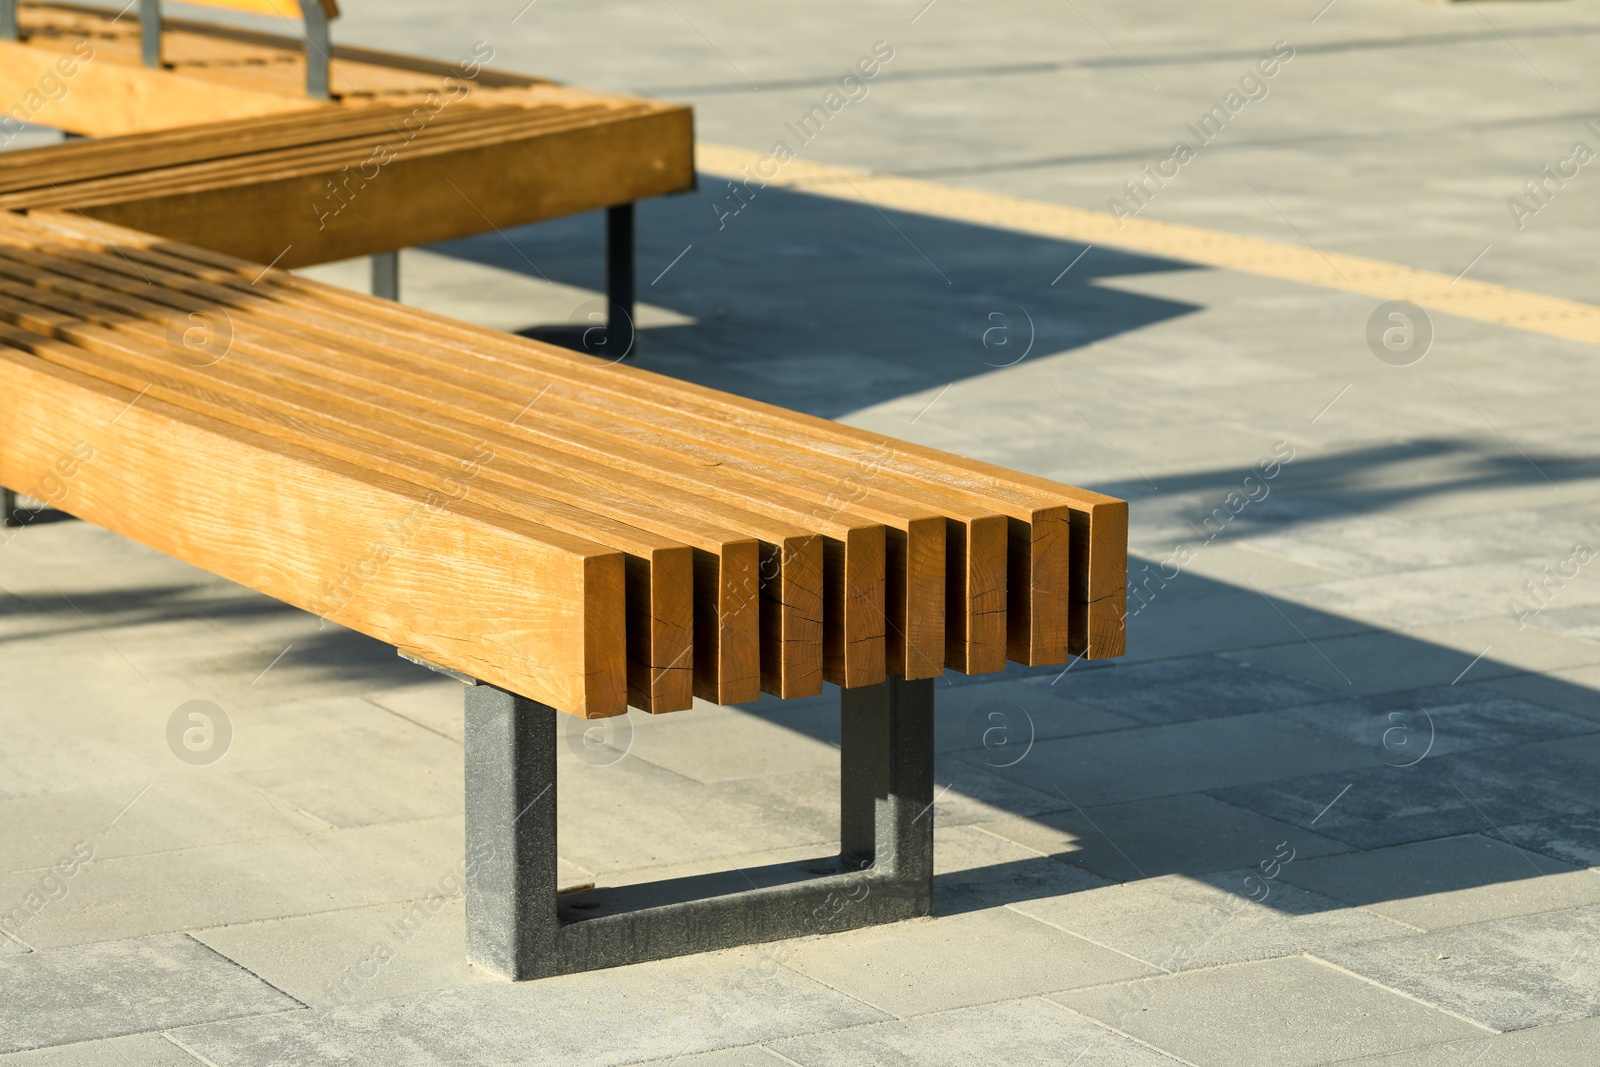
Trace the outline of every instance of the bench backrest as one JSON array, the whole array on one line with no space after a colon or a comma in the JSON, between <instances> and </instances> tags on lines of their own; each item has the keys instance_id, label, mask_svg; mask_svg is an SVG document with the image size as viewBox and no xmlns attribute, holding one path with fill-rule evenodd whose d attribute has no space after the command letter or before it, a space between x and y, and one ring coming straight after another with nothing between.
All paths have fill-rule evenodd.
<instances>
[{"instance_id":1,"label":"bench backrest","mask_svg":"<svg viewBox=\"0 0 1600 1067\"><path fill-rule=\"evenodd\" d=\"M307 71L306 86L308 98L327 100L331 98L330 81L331 45L330 23L339 13L336 0L187 0L192 3L258 14L303 19ZM141 29L141 57L146 67L161 67L161 0L138 0ZM18 0L0 0L0 39L17 40L20 36L17 16Z\"/></svg>"}]
</instances>

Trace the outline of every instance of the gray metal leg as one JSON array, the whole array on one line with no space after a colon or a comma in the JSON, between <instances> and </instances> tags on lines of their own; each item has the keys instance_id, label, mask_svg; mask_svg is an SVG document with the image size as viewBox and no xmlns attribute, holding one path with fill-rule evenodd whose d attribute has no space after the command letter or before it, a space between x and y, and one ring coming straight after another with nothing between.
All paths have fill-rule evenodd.
<instances>
[{"instance_id":1,"label":"gray metal leg","mask_svg":"<svg viewBox=\"0 0 1600 1067\"><path fill-rule=\"evenodd\" d=\"M139 0L139 14L141 29L141 60L145 67L158 68L162 66L161 51L161 0Z\"/></svg>"},{"instance_id":2,"label":"gray metal leg","mask_svg":"<svg viewBox=\"0 0 1600 1067\"><path fill-rule=\"evenodd\" d=\"M892 679L878 686L844 691L842 703L841 855L733 872L557 895L556 710L486 684L466 690L467 946L470 960L510 979L538 978L804 935L831 932L929 915L932 902L933 682Z\"/></svg>"},{"instance_id":3,"label":"gray metal leg","mask_svg":"<svg viewBox=\"0 0 1600 1067\"><path fill-rule=\"evenodd\" d=\"M19 527L24 524L16 515L18 504L17 494L12 490L0 488L0 527L7 528L14 528Z\"/></svg>"},{"instance_id":4,"label":"gray metal leg","mask_svg":"<svg viewBox=\"0 0 1600 1067\"><path fill-rule=\"evenodd\" d=\"M398 302L400 283L399 251L384 252L371 255L371 295Z\"/></svg>"},{"instance_id":5,"label":"gray metal leg","mask_svg":"<svg viewBox=\"0 0 1600 1067\"><path fill-rule=\"evenodd\" d=\"M306 47L305 52L307 70L306 81L306 94L309 99L331 100L331 34L329 21L321 0L299 0L304 22Z\"/></svg>"},{"instance_id":6,"label":"gray metal leg","mask_svg":"<svg viewBox=\"0 0 1600 1067\"><path fill-rule=\"evenodd\" d=\"M609 208L607 214L607 280L608 314L604 354L615 360L623 359L632 351L636 338L634 320L636 297L635 270L635 204L629 203Z\"/></svg>"}]
</instances>

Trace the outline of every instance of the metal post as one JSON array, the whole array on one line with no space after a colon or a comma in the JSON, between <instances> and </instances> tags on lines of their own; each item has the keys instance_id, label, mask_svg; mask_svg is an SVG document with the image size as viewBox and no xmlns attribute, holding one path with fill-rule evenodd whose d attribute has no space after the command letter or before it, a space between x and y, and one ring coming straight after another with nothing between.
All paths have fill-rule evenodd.
<instances>
[{"instance_id":1,"label":"metal post","mask_svg":"<svg viewBox=\"0 0 1600 1067\"><path fill-rule=\"evenodd\" d=\"M627 357L633 349L636 333L634 324L635 298L635 205L631 202L609 208L607 214L607 276L608 318L604 354L617 361Z\"/></svg>"},{"instance_id":2,"label":"metal post","mask_svg":"<svg viewBox=\"0 0 1600 1067\"><path fill-rule=\"evenodd\" d=\"M399 266L399 250L387 252L378 253L371 255L371 289L372 295L395 302L399 302L400 279Z\"/></svg>"},{"instance_id":3,"label":"metal post","mask_svg":"<svg viewBox=\"0 0 1600 1067\"><path fill-rule=\"evenodd\" d=\"M881 685L846 691L841 702L842 848L838 856L557 895L556 710L481 682L466 692L466 818L467 948L471 961L511 979L536 978L895 921L931 914L933 855L933 682L890 679Z\"/></svg>"},{"instance_id":4,"label":"metal post","mask_svg":"<svg viewBox=\"0 0 1600 1067\"><path fill-rule=\"evenodd\" d=\"M0 39L11 40L21 40L17 12L19 0L0 0Z\"/></svg>"},{"instance_id":5,"label":"metal post","mask_svg":"<svg viewBox=\"0 0 1600 1067\"><path fill-rule=\"evenodd\" d=\"M17 516L17 494L9 489L0 488L0 527L7 528L16 528L24 525Z\"/></svg>"},{"instance_id":6,"label":"metal post","mask_svg":"<svg viewBox=\"0 0 1600 1067\"><path fill-rule=\"evenodd\" d=\"M306 70L306 94L309 99L331 100L331 34L329 18L321 0L299 0L304 21Z\"/></svg>"},{"instance_id":7,"label":"metal post","mask_svg":"<svg viewBox=\"0 0 1600 1067\"><path fill-rule=\"evenodd\" d=\"M488 685L476 684L465 690L467 949L470 960L510 979L526 978L532 961L546 961L553 957L553 939L557 928L556 903L557 855L555 773L556 710Z\"/></svg>"},{"instance_id":8,"label":"metal post","mask_svg":"<svg viewBox=\"0 0 1600 1067\"><path fill-rule=\"evenodd\" d=\"M162 67L161 48L162 18L161 11L161 0L139 0L139 14L141 30L141 54L143 66L157 68Z\"/></svg>"}]
</instances>

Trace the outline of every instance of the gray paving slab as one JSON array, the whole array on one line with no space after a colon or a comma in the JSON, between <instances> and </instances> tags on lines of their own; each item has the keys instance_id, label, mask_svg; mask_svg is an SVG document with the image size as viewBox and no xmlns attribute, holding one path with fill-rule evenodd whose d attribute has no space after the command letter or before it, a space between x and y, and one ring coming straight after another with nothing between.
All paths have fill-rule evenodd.
<instances>
[{"instance_id":1,"label":"gray paving slab","mask_svg":"<svg viewBox=\"0 0 1600 1067\"><path fill-rule=\"evenodd\" d=\"M1583 867L1600 867L1600 819L1593 815L1570 816L1558 815L1549 818L1505 825L1484 833L1491 838L1508 841L1521 849Z\"/></svg>"},{"instance_id":2,"label":"gray paving slab","mask_svg":"<svg viewBox=\"0 0 1600 1067\"><path fill-rule=\"evenodd\" d=\"M1490 690L1457 685L1378 694L1360 699L1306 705L1277 712L1286 720L1311 726L1355 743L1384 751L1387 762L1397 766L1419 762L1427 756L1594 733L1593 721L1549 709Z\"/></svg>"},{"instance_id":3,"label":"gray paving slab","mask_svg":"<svg viewBox=\"0 0 1600 1067\"><path fill-rule=\"evenodd\" d=\"M1036 743L1026 759L993 772L1047 794L1058 791L1077 805L1088 807L1149 797L1186 793L1343 768L1357 768L1376 762L1375 753L1326 735L1291 725L1267 713L1156 726Z\"/></svg>"},{"instance_id":4,"label":"gray paving slab","mask_svg":"<svg viewBox=\"0 0 1600 1067\"><path fill-rule=\"evenodd\" d=\"M773 962L753 948L518 984L494 983L442 991L427 996L349 1004L325 1011L303 1011L282 1019L253 1019L180 1029L172 1035L187 1048L213 1062L248 1067L320 1063L382 1063L402 1067L432 1067L445 1063L584 1065L591 1067L665 1059L879 1020L882 1013Z\"/></svg>"},{"instance_id":5,"label":"gray paving slab","mask_svg":"<svg viewBox=\"0 0 1600 1067\"><path fill-rule=\"evenodd\" d=\"M1270 1064L1311 1065L1478 1036L1485 1030L1464 1020L1372 984L1311 959L1295 957L1242 964L1053 995L1052 999L1202 1067L1253 1067Z\"/></svg>"},{"instance_id":6,"label":"gray paving slab","mask_svg":"<svg viewBox=\"0 0 1600 1067\"><path fill-rule=\"evenodd\" d=\"M1221 657L1206 656L1123 666L1074 679L1070 691L1075 699L1110 710L1149 725L1279 710L1328 701L1333 695L1331 690L1301 683Z\"/></svg>"},{"instance_id":7,"label":"gray paving slab","mask_svg":"<svg viewBox=\"0 0 1600 1067\"><path fill-rule=\"evenodd\" d=\"M1485 835L1473 834L1298 862L1282 871L1283 880L1423 930L1435 930L1521 915L1560 911L1600 903L1600 876Z\"/></svg>"},{"instance_id":8,"label":"gray paving slab","mask_svg":"<svg viewBox=\"0 0 1600 1067\"><path fill-rule=\"evenodd\" d=\"M1366 978L1474 1020L1501 1032L1600 1015L1600 976L1591 964L1600 941L1600 909L1592 907L1518 917L1328 950L1317 955Z\"/></svg>"},{"instance_id":9,"label":"gray paving slab","mask_svg":"<svg viewBox=\"0 0 1600 1067\"><path fill-rule=\"evenodd\" d=\"M186 935L168 935L37 952L0 960L0 1003L5 1007L0 1022L0 1051L11 1052L212 1021L297 1011L301 1004Z\"/></svg>"},{"instance_id":10,"label":"gray paving slab","mask_svg":"<svg viewBox=\"0 0 1600 1067\"><path fill-rule=\"evenodd\" d=\"M433 893L412 902L342 910L193 931L194 938L310 1007L327 1008L351 1002L384 999L495 980L487 972L474 968L467 962L464 902L460 877L443 874Z\"/></svg>"},{"instance_id":11,"label":"gray paving slab","mask_svg":"<svg viewBox=\"0 0 1600 1067\"><path fill-rule=\"evenodd\" d=\"M1180 971L1316 951L1319 946L1338 945L1406 934L1412 929L1298 887L1283 879L1293 864L1280 864L1268 853L1261 866L1195 876L1167 875L1071 896L1019 901L1012 909L1169 971Z\"/></svg>"},{"instance_id":12,"label":"gray paving slab","mask_svg":"<svg viewBox=\"0 0 1600 1067\"><path fill-rule=\"evenodd\" d=\"M1077 672L1071 672L1051 686L1052 677L985 682L973 685L954 685L936 688L935 716L937 749L941 752L981 749L985 752L983 763L996 767L1024 757L1024 753L1036 740L1110 731L1137 725L1137 720L1076 699Z\"/></svg>"},{"instance_id":13,"label":"gray paving slab","mask_svg":"<svg viewBox=\"0 0 1600 1067\"><path fill-rule=\"evenodd\" d=\"M1219 798L1363 849L1492 830L1498 827L1566 815L1591 815L1600 778L1596 767L1531 744L1426 759L1414 765L1353 770L1214 791Z\"/></svg>"},{"instance_id":14,"label":"gray paving slab","mask_svg":"<svg viewBox=\"0 0 1600 1067\"><path fill-rule=\"evenodd\" d=\"M841 1067L864 1064L898 1067L981 1064L1023 1067L1044 1063L1086 1062L1109 1067L1170 1067L1177 1061L1100 1025L1045 998L1009 1001L924 1015L776 1042L772 1048L801 1067Z\"/></svg>"},{"instance_id":15,"label":"gray paving slab","mask_svg":"<svg viewBox=\"0 0 1600 1067\"><path fill-rule=\"evenodd\" d=\"M793 943L785 963L797 971L887 1013L906 1016L1134 977L1153 972L1150 966L1009 910L997 909L871 929Z\"/></svg>"},{"instance_id":16,"label":"gray paving slab","mask_svg":"<svg viewBox=\"0 0 1600 1067\"><path fill-rule=\"evenodd\" d=\"M194 1067L201 1062L188 1052L159 1034L141 1034L124 1037L86 1041L0 1056L0 1063L10 1067L128 1067Z\"/></svg>"},{"instance_id":17,"label":"gray paving slab","mask_svg":"<svg viewBox=\"0 0 1600 1067\"><path fill-rule=\"evenodd\" d=\"M1486 681L1484 687L1575 715L1600 720L1600 700L1595 691L1600 689L1600 667L1580 667L1569 670L1522 674Z\"/></svg>"},{"instance_id":18,"label":"gray paving slab","mask_svg":"<svg viewBox=\"0 0 1600 1067\"><path fill-rule=\"evenodd\" d=\"M1299 680L1328 687L1342 686L1354 696L1451 684L1473 661L1476 651L1464 652L1399 633L1386 631L1342 637L1319 638L1268 648L1258 648L1234 654L1236 659ZM1474 680L1521 673L1522 669L1501 663L1494 656L1487 656L1471 669Z\"/></svg>"},{"instance_id":19,"label":"gray paving slab","mask_svg":"<svg viewBox=\"0 0 1600 1067\"><path fill-rule=\"evenodd\" d=\"M639 1064L638 1067L775 1067L788 1061L760 1046L746 1046L741 1048L721 1050L676 1057L669 1059L658 1059Z\"/></svg>"},{"instance_id":20,"label":"gray paving slab","mask_svg":"<svg viewBox=\"0 0 1600 1067\"><path fill-rule=\"evenodd\" d=\"M1543 1025L1474 1041L1454 1042L1388 1055L1345 1061L1351 1067L1503 1067L1544 1067L1551 1064L1582 1063L1593 1056L1593 1050L1600 1039L1600 1020L1587 1018L1567 1023Z\"/></svg>"},{"instance_id":21,"label":"gray paving slab","mask_svg":"<svg viewBox=\"0 0 1600 1067\"><path fill-rule=\"evenodd\" d=\"M934 915L946 916L1072 894L1108 885L1108 880L990 832L986 824L936 827L935 838Z\"/></svg>"},{"instance_id":22,"label":"gray paving slab","mask_svg":"<svg viewBox=\"0 0 1600 1067\"><path fill-rule=\"evenodd\" d=\"M1348 845L1216 800L1205 794L1192 793L1083 809L1071 809L1024 818L1003 818L979 824L984 829L1118 882L1172 873L1199 874L1253 865L1274 855L1281 843L1303 858L1350 850Z\"/></svg>"},{"instance_id":23,"label":"gray paving slab","mask_svg":"<svg viewBox=\"0 0 1600 1067\"><path fill-rule=\"evenodd\" d=\"M26 911L17 937L35 947L57 947L201 928L424 897L443 874L457 868L463 856L460 819L429 820L225 844L97 861L82 868L56 892L40 892L42 875L28 871L0 877L0 899ZM31 905L30 894L36 894L42 903Z\"/></svg>"}]
</instances>

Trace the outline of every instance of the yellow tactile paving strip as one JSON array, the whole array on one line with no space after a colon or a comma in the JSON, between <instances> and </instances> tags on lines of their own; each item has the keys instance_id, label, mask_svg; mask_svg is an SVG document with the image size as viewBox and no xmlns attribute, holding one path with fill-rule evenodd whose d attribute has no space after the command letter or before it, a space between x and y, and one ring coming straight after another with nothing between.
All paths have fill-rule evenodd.
<instances>
[{"instance_id":1,"label":"yellow tactile paving strip","mask_svg":"<svg viewBox=\"0 0 1600 1067\"><path fill-rule=\"evenodd\" d=\"M1383 300L1407 300L1431 310L1591 344L1600 344L1600 307L1507 287L1339 253L1322 251L1141 217L1119 221L1110 214L918 180L793 160L781 165L769 179L776 163L766 154L702 142L697 145L697 167L704 172L743 182L747 179L818 195L863 201L881 209L899 210L1034 235L1120 249L1371 296Z\"/></svg>"}]
</instances>

